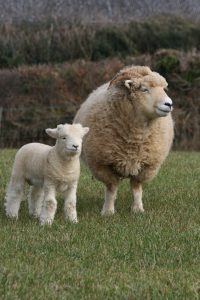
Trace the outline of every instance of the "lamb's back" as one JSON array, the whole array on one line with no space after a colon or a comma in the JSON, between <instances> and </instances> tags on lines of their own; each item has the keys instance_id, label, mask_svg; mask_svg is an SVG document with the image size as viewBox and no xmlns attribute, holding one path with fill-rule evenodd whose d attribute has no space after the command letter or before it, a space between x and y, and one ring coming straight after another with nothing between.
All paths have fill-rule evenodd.
<instances>
[{"instance_id":1,"label":"lamb's back","mask_svg":"<svg viewBox=\"0 0 200 300\"><path fill-rule=\"evenodd\" d=\"M45 166L48 155L49 152L52 147L51 146L39 143L30 143L21 147L18 151L15 158L14 166L13 171L21 173L22 171L25 176L26 177L30 177L30 173L34 178L34 175L37 176L43 177L44 173Z\"/></svg>"}]
</instances>

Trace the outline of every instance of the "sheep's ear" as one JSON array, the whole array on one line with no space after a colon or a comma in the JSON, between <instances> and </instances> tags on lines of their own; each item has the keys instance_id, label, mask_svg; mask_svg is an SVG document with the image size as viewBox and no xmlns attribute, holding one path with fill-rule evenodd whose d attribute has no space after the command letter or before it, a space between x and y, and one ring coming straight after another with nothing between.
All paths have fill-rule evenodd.
<instances>
[{"instance_id":1,"label":"sheep's ear","mask_svg":"<svg viewBox=\"0 0 200 300\"><path fill-rule=\"evenodd\" d=\"M89 131L89 127L83 127L83 136L87 134Z\"/></svg>"},{"instance_id":2,"label":"sheep's ear","mask_svg":"<svg viewBox=\"0 0 200 300\"><path fill-rule=\"evenodd\" d=\"M48 128L45 130L48 135L53 138L56 139L58 138L58 132L57 128L54 129Z\"/></svg>"},{"instance_id":3,"label":"sheep's ear","mask_svg":"<svg viewBox=\"0 0 200 300\"><path fill-rule=\"evenodd\" d=\"M132 80L128 79L124 81L124 86L125 84L126 88L130 90L132 89L136 90L134 89L139 89L141 85L140 81L133 79L135 80Z\"/></svg>"},{"instance_id":4,"label":"sheep's ear","mask_svg":"<svg viewBox=\"0 0 200 300\"><path fill-rule=\"evenodd\" d=\"M133 85L133 81L131 80L125 80L124 83L125 86L130 90Z\"/></svg>"}]
</instances>

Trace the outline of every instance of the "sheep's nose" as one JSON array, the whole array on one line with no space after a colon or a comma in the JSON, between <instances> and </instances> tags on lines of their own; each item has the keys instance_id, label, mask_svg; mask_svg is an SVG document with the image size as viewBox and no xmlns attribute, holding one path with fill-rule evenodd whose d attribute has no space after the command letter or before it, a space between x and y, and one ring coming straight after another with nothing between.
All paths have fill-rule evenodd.
<instances>
[{"instance_id":1,"label":"sheep's nose","mask_svg":"<svg viewBox=\"0 0 200 300\"><path fill-rule=\"evenodd\" d=\"M171 108L172 107L172 103L166 102L163 104Z\"/></svg>"},{"instance_id":2,"label":"sheep's nose","mask_svg":"<svg viewBox=\"0 0 200 300\"><path fill-rule=\"evenodd\" d=\"M171 99L172 98L166 97L164 100L164 105L169 107L171 109L173 105L173 103Z\"/></svg>"},{"instance_id":3,"label":"sheep's nose","mask_svg":"<svg viewBox=\"0 0 200 300\"><path fill-rule=\"evenodd\" d=\"M77 150L79 146L77 145L72 145L73 148Z\"/></svg>"}]
</instances>

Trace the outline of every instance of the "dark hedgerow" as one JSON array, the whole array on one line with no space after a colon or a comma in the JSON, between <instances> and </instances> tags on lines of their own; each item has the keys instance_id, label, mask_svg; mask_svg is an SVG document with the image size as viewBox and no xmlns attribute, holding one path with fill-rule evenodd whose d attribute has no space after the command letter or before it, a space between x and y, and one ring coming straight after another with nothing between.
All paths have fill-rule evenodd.
<instances>
[{"instance_id":1,"label":"dark hedgerow","mask_svg":"<svg viewBox=\"0 0 200 300\"><path fill-rule=\"evenodd\" d=\"M0 25L0 68L12 68L24 64L57 63L79 59L85 59L95 61L104 58L117 56L122 57L135 54L150 53L152 54L159 49L164 48L169 49L179 49L187 51L194 49L199 49L200 44L200 28L199 23L176 17L156 17L158 18L149 19L142 22L137 21L121 24L83 24L77 21L73 23L62 20L51 20L35 23L8 24Z\"/></svg>"},{"instance_id":2,"label":"dark hedgerow","mask_svg":"<svg viewBox=\"0 0 200 300\"><path fill-rule=\"evenodd\" d=\"M148 20L143 22L131 22L129 25L128 34L130 38L135 44L139 53L152 53L159 49L164 48L179 49L187 51L194 48L198 48L199 46L200 29L198 24L190 21L179 18L165 17Z\"/></svg>"},{"instance_id":3,"label":"dark hedgerow","mask_svg":"<svg viewBox=\"0 0 200 300\"><path fill-rule=\"evenodd\" d=\"M95 60L108 57L111 56L118 55L122 55L120 56L126 55L135 54L136 52L132 41L128 36L126 31L119 30L119 28L115 27L106 28L106 27L96 31L95 36L94 43L94 47L93 51L92 60Z\"/></svg>"},{"instance_id":4,"label":"dark hedgerow","mask_svg":"<svg viewBox=\"0 0 200 300\"><path fill-rule=\"evenodd\" d=\"M157 61L156 66L157 71L163 75L164 76L166 76L171 73L177 71L179 66L180 66L180 62L178 58L174 55L166 55L166 56Z\"/></svg>"}]
</instances>

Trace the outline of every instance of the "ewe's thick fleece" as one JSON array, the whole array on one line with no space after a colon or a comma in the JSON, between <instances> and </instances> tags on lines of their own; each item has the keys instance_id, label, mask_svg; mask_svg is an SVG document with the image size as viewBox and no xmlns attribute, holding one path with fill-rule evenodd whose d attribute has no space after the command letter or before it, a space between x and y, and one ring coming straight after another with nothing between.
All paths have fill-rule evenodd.
<instances>
[{"instance_id":1,"label":"ewe's thick fleece","mask_svg":"<svg viewBox=\"0 0 200 300\"><path fill-rule=\"evenodd\" d=\"M90 131L83 141L83 149L82 154L84 160L89 167L94 176L101 181L108 187L117 185L120 178L125 178L129 177L140 183L150 180L156 175L162 163L167 156L171 147L173 139L173 123L171 113L165 117L158 117L149 121L144 117L141 103L142 99L142 95L136 90L130 102L128 89L124 88L124 82L128 79L134 79L135 84L139 86L144 82L151 87L166 87L167 84L164 78L157 73L153 72L147 67L131 67L124 69L118 73L110 83L106 83L90 94L88 98L82 105L76 115L74 122L90 127Z\"/></svg>"}]
</instances>

